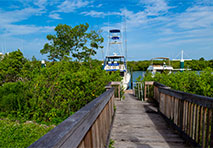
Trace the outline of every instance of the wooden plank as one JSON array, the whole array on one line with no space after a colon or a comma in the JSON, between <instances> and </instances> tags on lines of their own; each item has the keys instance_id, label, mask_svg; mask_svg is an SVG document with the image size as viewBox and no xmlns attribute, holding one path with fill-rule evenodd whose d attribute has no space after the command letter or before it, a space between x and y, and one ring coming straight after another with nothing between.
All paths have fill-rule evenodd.
<instances>
[{"instance_id":1,"label":"wooden plank","mask_svg":"<svg viewBox=\"0 0 213 148\"><path fill-rule=\"evenodd\" d=\"M186 101L183 101L183 128L182 129L185 133L185 129L186 123L185 125L186 119Z\"/></svg>"},{"instance_id":2,"label":"wooden plank","mask_svg":"<svg viewBox=\"0 0 213 148\"><path fill-rule=\"evenodd\" d=\"M175 98L176 102L176 114L175 112L176 116L176 125L179 125L179 99L177 98Z\"/></svg>"},{"instance_id":3,"label":"wooden plank","mask_svg":"<svg viewBox=\"0 0 213 148\"><path fill-rule=\"evenodd\" d=\"M211 109L211 132L210 143L210 147L213 147L213 109Z\"/></svg>"},{"instance_id":4,"label":"wooden plank","mask_svg":"<svg viewBox=\"0 0 213 148\"><path fill-rule=\"evenodd\" d=\"M195 128L196 124L195 126L196 121L195 123L196 119L196 109L195 111L196 106L197 105L193 104L193 109L192 107L193 111L193 115L192 126L192 138L194 141L195 137Z\"/></svg>"},{"instance_id":5,"label":"wooden plank","mask_svg":"<svg viewBox=\"0 0 213 148\"><path fill-rule=\"evenodd\" d=\"M190 136L192 139L193 135L193 124L194 118L193 120L194 114L194 104L192 102L191 107L191 114L190 118L191 116L190 122L191 120L190 125Z\"/></svg>"},{"instance_id":6,"label":"wooden plank","mask_svg":"<svg viewBox=\"0 0 213 148\"><path fill-rule=\"evenodd\" d=\"M102 130L101 117L100 118L101 114L100 114L96 122L97 122L97 129L98 127L97 132L97 136L98 134L97 141L98 139L97 143L98 147L101 147L103 142L102 141L102 135L101 137L102 133L102 132L101 128Z\"/></svg>"},{"instance_id":7,"label":"wooden plank","mask_svg":"<svg viewBox=\"0 0 213 148\"><path fill-rule=\"evenodd\" d=\"M202 147L205 148L206 146L206 127L207 113L207 108L204 108L203 113L203 121L202 134Z\"/></svg>"},{"instance_id":8,"label":"wooden plank","mask_svg":"<svg viewBox=\"0 0 213 148\"><path fill-rule=\"evenodd\" d=\"M188 117L187 122L188 120L187 125L188 125L187 128L187 134L190 135L190 131L191 117L191 103L189 101L188 106Z\"/></svg>"},{"instance_id":9,"label":"wooden plank","mask_svg":"<svg viewBox=\"0 0 213 148\"><path fill-rule=\"evenodd\" d=\"M171 118L172 116L171 117L172 104L172 97L171 96L167 96L168 98L168 118L171 119L173 118Z\"/></svg>"},{"instance_id":10,"label":"wooden plank","mask_svg":"<svg viewBox=\"0 0 213 148\"><path fill-rule=\"evenodd\" d=\"M177 98L175 98L176 102L176 124L179 128L179 99Z\"/></svg>"},{"instance_id":11,"label":"wooden plank","mask_svg":"<svg viewBox=\"0 0 213 148\"><path fill-rule=\"evenodd\" d=\"M187 133L187 124L188 110L188 102L187 101L183 101L185 102L185 110L184 108L185 114L185 121L184 124L185 122L184 132Z\"/></svg>"},{"instance_id":12,"label":"wooden plank","mask_svg":"<svg viewBox=\"0 0 213 148\"><path fill-rule=\"evenodd\" d=\"M157 109L152 104L145 102L140 101L135 99L132 95L125 93L125 101L117 101L117 109L112 130L111 137L115 142L112 146L116 148L134 147L141 148L145 147L150 148L152 147L166 148L172 147L177 148L185 148L188 146L184 144L184 140L180 138L176 131L173 131L164 120L161 115L157 113Z\"/></svg>"},{"instance_id":13,"label":"wooden plank","mask_svg":"<svg viewBox=\"0 0 213 148\"><path fill-rule=\"evenodd\" d=\"M195 108L194 113L194 129L193 138L196 142L197 130L197 122L198 112L197 114L198 107L197 109L198 105L196 104L195 103L195 107L194 110Z\"/></svg>"},{"instance_id":14,"label":"wooden plank","mask_svg":"<svg viewBox=\"0 0 213 148\"><path fill-rule=\"evenodd\" d=\"M199 128L198 141L199 144L202 145L201 141L202 142L201 134L202 136L202 128L203 124L202 126L203 122L203 108L204 107L200 106L200 115Z\"/></svg>"},{"instance_id":15,"label":"wooden plank","mask_svg":"<svg viewBox=\"0 0 213 148\"><path fill-rule=\"evenodd\" d=\"M92 132L92 139L93 147L98 147L98 143L99 139L97 137L99 136L98 133L97 120L97 118L95 122L93 125L91 130Z\"/></svg>"},{"instance_id":16,"label":"wooden plank","mask_svg":"<svg viewBox=\"0 0 213 148\"><path fill-rule=\"evenodd\" d=\"M88 148L92 148L93 147L92 140L92 134L91 130L89 130L86 135L83 141L84 141L84 147Z\"/></svg>"},{"instance_id":17,"label":"wooden plank","mask_svg":"<svg viewBox=\"0 0 213 148\"><path fill-rule=\"evenodd\" d=\"M103 116L104 112L103 114L104 110L103 109L100 115L100 119L98 120L100 120L99 124L98 129L100 133L100 147L103 148L104 146L104 129L103 131L104 127L104 119L103 121L104 115Z\"/></svg>"},{"instance_id":18,"label":"wooden plank","mask_svg":"<svg viewBox=\"0 0 213 148\"><path fill-rule=\"evenodd\" d=\"M145 85L153 85L154 83L154 81L145 81Z\"/></svg>"},{"instance_id":19,"label":"wooden plank","mask_svg":"<svg viewBox=\"0 0 213 148\"><path fill-rule=\"evenodd\" d=\"M196 142L199 143L198 141L199 137L199 129L200 123L199 125L200 121L199 123L200 117L200 107L201 106L197 105L197 112L196 125Z\"/></svg>"},{"instance_id":20,"label":"wooden plank","mask_svg":"<svg viewBox=\"0 0 213 148\"><path fill-rule=\"evenodd\" d=\"M175 97L171 96L171 101L172 99L171 106L171 118L174 122L174 107L175 101L174 103L174 98Z\"/></svg>"},{"instance_id":21,"label":"wooden plank","mask_svg":"<svg viewBox=\"0 0 213 148\"><path fill-rule=\"evenodd\" d=\"M179 98L179 126L181 129L182 131L183 129L184 124L183 121L183 117L184 119L183 113L184 105L183 100L180 100Z\"/></svg>"},{"instance_id":22,"label":"wooden plank","mask_svg":"<svg viewBox=\"0 0 213 148\"><path fill-rule=\"evenodd\" d=\"M168 108L168 104L167 95L164 94L164 114L167 118L168 116L167 112Z\"/></svg>"},{"instance_id":23,"label":"wooden plank","mask_svg":"<svg viewBox=\"0 0 213 148\"><path fill-rule=\"evenodd\" d=\"M210 135L210 129L211 123L210 125L211 121L211 111L209 108L207 111L206 127L206 143L205 141L206 145L205 143L206 147L207 148L209 147Z\"/></svg>"},{"instance_id":24,"label":"wooden plank","mask_svg":"<svg viewBox=\"0 0 213 148\"><path fill-rule=\"evenodd\" d=\"M79 144L78 148L85 148L84 145L84 141L81 141L80 146Z\"/></svg>"}]
</instances>

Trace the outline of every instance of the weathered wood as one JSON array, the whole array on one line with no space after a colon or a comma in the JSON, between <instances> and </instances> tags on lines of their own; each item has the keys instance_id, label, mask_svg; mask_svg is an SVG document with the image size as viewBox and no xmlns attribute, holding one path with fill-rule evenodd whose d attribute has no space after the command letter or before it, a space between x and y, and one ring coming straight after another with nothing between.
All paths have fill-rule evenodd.
<instances>
[{"instance_id":1,"label":"weathered wood","mask_svg":"<svg viewBox=\"0 0 213 148\"><path fill-rule=\"evenodd\" d=\"M153 85L154 83L154 81L145 81L145 85Z\"/></svg>"},{"instance_id":2,"label":"weathered wood","mask_svg":"<svg viewBox=\"0 0 213 148\"><path fill-rule=\"evenodd\" d=\"M177 129L179 133L181 133L183 137L184 137L192 144L197 147L201 146L206 147L213 147L213 131L212 119L213 117L212 112L211 112L213 108L213 98L184 92L171 89L162 84L155 82L154 83L154 97L157 97L156 91L157 92L159 93L159 99L155 98L155 100L158 100L160 113L168 119L165 119L173 123L172 125ZM174 97L174 102L173 100Z\"/></svg>"},{"instance_id":3,"label":"weathered wood","mask_svg":"<svg viewBox=\"0 0 213 148\"><path fill-rule=\"evenodd\" d=\"M202 134L202 147L205 148L206 146L206 127L207 113L207 108L204 108L203 113L203 121Z\"/></svg>"},{"instance_id":4,"label":"weathered wood","mask_svg":"<svg viewBox=\"0 0 213 148\"><path fill-rule=\"evenodd\" d=\"M202 113L203 108L204 107L200 106L199 113L199 124L198 137L198 142L196 142L200 144L201 140L201 137L200 139L202 132L202 121L203 111Z\"/></svg>"},{"instance_id":5,"label":"weathered wood","mask_svg":"<svg viewBox=\"0 0 213 148\"><path fill-rule=\"evenodd\" d=\"M211 132L210 143L210 147L213 147L213 110L211 108Z\"/></svg>"},{"instance_id":6,"label":"weathered wood","mask_svg":"<svg viewBox=\"0 0 213 148\"><path fill-rule=\"evenodd\" d=\"M197 104L201 106L208 107L206 108L211 108L212 110L213 106L213 98L199 95L193 94L188 93L184 92L171 89L168 89L163 87L159 87L159 92L163 93L164 94L171 95L169 96L174 96L176 98L182 99L188 101L192 103Z\"/></svg>"},{"instance_id":7,"label":"weathered wood","mask_svg":"<svg viewBox=\"0 0 213 148\"><path fill-rule=\"evenodd\" d=\"M83 141L84 141L84 147L88 147L89 148L93 147L92 140L92 135L91 130L89 130L86 135Z\"/></svg>"},{"instance_id":8,"label":"weathered wood","mask_svg":"<svg viewBox=\"0 0 213 148\"><path fill-rule=\"evenodd\" d=\"M116 113L114 122L111 135L111 139L115 141L112 147L119 148L131 147L146 148L168 148L172 147L176 148L180 147L182 148L189 147L184 142L175 131L169 128L168 125L162 117L157 111L157 109L152 104L145 102L140 101L135 98L131 95L125 92L125 101L116 101Z\"/></svg>"},{"instance_id":9,"label":"weathered wood","mask_svg":"<svg viewBox=\"0 0 213 148\"><path fill-rule=\"evenodd\" d=\"M208 109L207 111L206 124L206 139L205 144L207 148L208 148L209 144L210 136L210 130L209 132L210 128L211 114L211 110Z\"/></svg>"},{"instance_id":10,"label":"weathered wood","mask_svg":"<svg viewBox=\"0 0 213 148\"><path fill-rule=\"evenodd\" d=\"M194 121L193 132L193 138L196 142L196 135L197 121L197 116L198 118L197 111L197 106L195 103L194 110L194 119L193 123Z\"/></svg>"},{"instance_id":11,"label":"weathered wood","mask_svg":"<svg viewBox=\"0 0 213 148\"><path fill-rule=\"evenodd\" d=\"M193 134L193 120L194 114L193 116L194 112L194 108L193 110L194 106L194 104L192 102L191 106L190 110L191 108L191 113L190 118L191 116L190 123L190 133L189 134L191 138L193 137L192 132Z\"/></svg>"},{"instance_id":12,"label":"weathered wood","mask_svg":"<svg viewBox=\"0 0 213 148\"><path fill-rule=\"evenodd\" d=\"M184 101L183 115L183 127L182 129L185 133L186 129L186 101Z\"/></svg>"},{"instance_id":13,"label":"weathered wood","mask_svg":"<svg viewBox=\"0 0 213 148\"><path fill-rule=\"evenodd\" d=\"M172 99L172 103L171 116L171 117L174 122L174 109L175 101L173 96L171 97Z\"/></svg>"},{"instance_id":14,"label":"weathered wood","mask_svg":"<svg viewBox=\"0 0 213 148\"><path fill-rule=\"evenodd\" d=\"M83 142L82 140L78 148L85 148L84 144L84 140Z\"/></svg>"},{"instance_id":15,"label":"weathered wood","mask_svg":"<svg viewBox=\"0 0 213 148\"><path fill-rule=\"evenodd\" d=\"M89 140L92 144L92 135L90 133L90 129L92 129L92 125L96 125L93 123L95 122L97 118L105 108L106 105L114 94L114 88L111 88L111 89L105 92L97 98L91 102L67 119L45 135L31 145L30 147L74 147L83 146L82 141L83 140L84 140L86 134L86 138L84 142L84 147L86 143L87 144L92 145L88 142ZM103 144L106 141L102 141ZM105 134L107 133L103 133L101 134Z\"/></svg>"},{"instance_id":16,"label":"weathered wood","mask_svg":"<svg viewBox=\"0 0 213 148\"><path fill-rule=\"evenodd\" d=\"M183 100L179 100L179 121L180 127L183 131L184 122L183 121L184 115L183 114L184 110L183 112L184 106L184 101Z\"/></svg>"},{"instance_id":17,"label":"weathered wood","mask_svg":"<svg viewBox=\"0 0 213 148\"><path fill-rule=\"evenodd\" d=\"M200 110L200 106L197 105L197 111L196 124L196 138L195 139L197 143L199 143L198 141L199 135L198 137L199 133L199 129L200 131L199 126L199 122Z\"/></svg>"}]
</instances>

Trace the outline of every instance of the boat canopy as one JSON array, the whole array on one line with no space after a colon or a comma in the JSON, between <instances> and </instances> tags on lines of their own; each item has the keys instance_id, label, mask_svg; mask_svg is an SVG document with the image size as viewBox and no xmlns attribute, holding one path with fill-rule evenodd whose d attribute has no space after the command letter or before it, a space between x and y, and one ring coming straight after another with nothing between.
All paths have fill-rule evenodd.
<instances>
[{"instance_id":1,"label":"boat canopy","mask_svg":"<svg viewBox=\"0 0 213 148\"><path fill-rule=\"evenodd\" d=\"M114 29L110 30L110 33L120 33L120 30L118 29Z\"/></svg>"},{"instance_id":2,"label":"boat canopy","mask_svg":"<svg viewBox=\"0 0 213 148\"><path fill-rule=\"evenodd\" d=\"M124 58L124 56L118 55L115 55L111 56L106 56L106 58Z\"/></svg>"},{"instance_id":3,"label":"boat canopy","mask_svg":"<svg viewBox=\"0 0 213 148\"><path fill-rule=\"evenodd\" d=\"M157 58L153 58L150 60L161 59L169 60L169 58L165 57L164 57L155 57Z\"/></svg>"},{"instance_id":4,"label":"boat canopy","mask_svg":"<svg viewBox=\"0 0 213 148\"><path fill-rule=\"evenodd\" d=\"M155 65L157 65L152 62L155 61L159 59L164 60L162 61L166 60L170 66L170 62L169 58L165 57L155 57L157 58L153 58L151 59L152 63L150 64ZM167 64L165 63L164 61L163 65ZM159 63L158 62L158 64L159 64Z\"/></svg>"}]
</instances>

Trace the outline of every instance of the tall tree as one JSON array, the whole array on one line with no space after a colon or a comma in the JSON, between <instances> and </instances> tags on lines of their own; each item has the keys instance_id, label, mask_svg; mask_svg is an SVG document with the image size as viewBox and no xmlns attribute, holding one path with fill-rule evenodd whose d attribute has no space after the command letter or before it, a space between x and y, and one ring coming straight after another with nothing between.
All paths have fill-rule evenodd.
<instances>
[{"instance_id":1,"label":"tall tree","mask_svg":"<svg viewBox=\"0 0 213 148\"><path fill-rule=\"evenodd\" d=\"M71 55L76 58L80 61L86 61L92 56L96 54L96 50L99 48L104 48L101 45L104 39L101 37L100 32L92 31L88 31L89 26L86 22L85 26L83 23L74 27L64 24L60 24L55 28L56 34L54 35L47 35L47 39L51 42L45 44L43 49L41 50L41 54L49 54L48 57L49 60L54 60L52 61L58 60L62 61L60 60L67 58Z\"/></svg>"}]
</instances>

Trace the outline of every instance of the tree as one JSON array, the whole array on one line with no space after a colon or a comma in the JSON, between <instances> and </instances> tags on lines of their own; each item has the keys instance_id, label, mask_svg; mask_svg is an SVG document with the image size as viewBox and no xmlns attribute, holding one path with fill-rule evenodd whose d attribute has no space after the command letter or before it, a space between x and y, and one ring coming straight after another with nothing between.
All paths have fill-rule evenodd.
<instances>
[{"instance_id":1,"label":"tree","mask_svg":"<svg viewBox=\"0 0 213 148\"><path fill-rule=\"evenodd\" d=\"M100 36L99 32L93 31L88 32L89 25L86 23L85 25L83 24L78 25L72 28L71 26L64 24L60 24L55 28L56 34L57 35L47 35L47 39L51 42L45 44L43 49L41 50L41 54L49 54L48 57L49 60L54 60L52 61L60 60L60 61L69 57L71 52L73 58L74 57L76 58L80 61L87 61L90 57L91 56L96 54L96 50L99 48L104 48L100 45L103 41L103 37Z\"/></svg>"},{"instance_id":2,"label":"tree","mask_svg":"<svg viewBox=\"0 0 213 148\"><path fill-rule=\"evenodd\" d=\"M198 60L200 61L204 61L206 60L202 57Z\"/></svg>"},{"instance_id":3,"label":"tree","mask_svg":"<svg viewBox=\"0 0 213 148\"><path fill-rule=\"evenodd\" d=\"M10 53L5 55L3 59L1 60L0 65L0 85L1 85L5 82L13 82L17 81L20 77L21 75L21 71L23 67L27 60L24 57L21 51L19 49L16 51L14 51Z\"/></svg>"}]
</instances>

